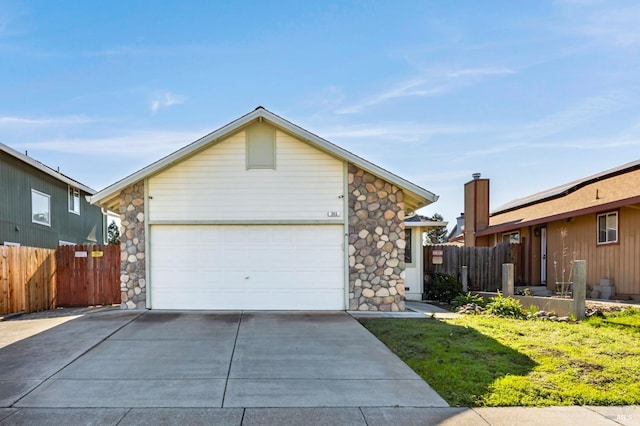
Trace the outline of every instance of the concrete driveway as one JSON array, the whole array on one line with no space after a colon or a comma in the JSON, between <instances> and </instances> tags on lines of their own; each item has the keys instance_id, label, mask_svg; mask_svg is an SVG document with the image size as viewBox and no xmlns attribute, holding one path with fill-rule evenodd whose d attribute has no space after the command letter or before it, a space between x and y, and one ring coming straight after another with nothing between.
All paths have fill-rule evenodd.
<instances>
[{"instance_id":1,"label":"concrete driveway","mask_svg":"<svg viewBox=\"0 0 640 426\"><path fill-rule=\"evenodd\" d=\"M192 408L255 407L447 407L446 403L427 384L371 334L346 313L215 312L107 311L65 321L61 318L0 322L0 390L0 408L115 408L188 407Z\"/></svg>"}]
</instances>

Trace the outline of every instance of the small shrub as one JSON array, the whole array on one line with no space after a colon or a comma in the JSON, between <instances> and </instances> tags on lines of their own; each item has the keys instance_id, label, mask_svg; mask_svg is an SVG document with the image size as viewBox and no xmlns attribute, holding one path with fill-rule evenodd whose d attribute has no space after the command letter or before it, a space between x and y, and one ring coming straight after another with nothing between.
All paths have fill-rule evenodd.
<instances>
[{"instance_id":1,"label":"small shrub","mask_svg":"<svg viewBox=\"0 0 640 426\"><path fill-rule=\"evenodd\" d=\"M538 307L534 305L530 305L527 309L528 317L535 317L539 309Z\"/></svg>"},{"instance_id":2,"label":"small shrub","mask_svg":"<svg viewBox=\"0 0 640 426\"><path fill-rule=\"evenodd\" d=\"M456 308L472 303L480 306L484 308L486 304L485 300L480 296L471 294L471 292L467 292L469 293L456 296L451 302L452 308Z\"/></svg>"},{"instance_id":3,"label":"small shrub","mask_svg":"<svg viewBox=\"0 0 640 426\"><path fill-rule=\"evenodd\" d=\"M531 290L528 288L523 288L525 289L515 291L515 295L530 296L532 296Z\"/></svg>"},{"instance_id":4,"label":"small shrub","mask_svg":"<svg viewBox=\"0 0 640 426\"><path fill-rule=\"evenodd\" d=\"M523 318L525 315L521 303L517 300L510 296L504 297L499 291L497 296L490 299L489 303L486 306L486 312L493 315L510 318Z\"/></svg>"},{"instance_id":5,"label":"small shrub","mask_svg":"<svg viewBox=\"0 0 640 426\"><path fill-rule=\"evenodd\" d=\"M429 286L428 293L428 298L432 300L436 300L449 303L458 295L462 294L462 284L459 282L451 275L440 273L436 273L433 278Z\"/></svg>"}]
</instances>

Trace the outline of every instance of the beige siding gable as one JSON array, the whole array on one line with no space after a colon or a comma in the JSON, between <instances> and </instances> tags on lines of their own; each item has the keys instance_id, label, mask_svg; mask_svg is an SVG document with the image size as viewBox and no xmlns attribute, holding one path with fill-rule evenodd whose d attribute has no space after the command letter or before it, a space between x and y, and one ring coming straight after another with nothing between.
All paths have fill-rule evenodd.
<instances>
[{"instance_id":1,"label":"beige siding gable","mask_svg":"<svg viewBox=\"0 0 640 426\"><path fill-rule=\"evenodd\" d=\"M344 162L312 147L287 133L276 131L276 169L247 169L246 131L242 131L149 178L149 220L153 223L169 221L179 222L202 221L319 221L334 220L338 223L343 221L343 201L340 197L344 195ZM340 217L328 218L329 211L340 211Z\"/></svg>"}]
</instances>

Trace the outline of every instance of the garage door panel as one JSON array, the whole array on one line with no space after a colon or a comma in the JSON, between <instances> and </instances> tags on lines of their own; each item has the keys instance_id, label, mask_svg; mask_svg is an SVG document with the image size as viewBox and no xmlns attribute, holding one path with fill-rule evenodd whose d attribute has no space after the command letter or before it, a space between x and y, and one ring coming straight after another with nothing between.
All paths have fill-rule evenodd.
<instances>
[{"instance_id":1,"label":"garage door panel","mask_svg":"<svg viewBox=\"0 0 640 426\"><path fill-rule=\"evenodd\" d=\"M184 292L174 291L166 292L156 297L156 303L164 305L180 305L179 309L202 310L292 310L291 303L285 300L272 299L272 291L256 291L250 294L242 291L228 291L222 298L218 293L211 291L202 293L203 297L199 298L188 297ZM298 294L295 310L318 310L318 306L334 306L343 304L343 298L333 292L321 292L309 290ZM333 308L333 310L341 310L344 308ZM175 308L156 308L160 309L177 309Z\"/></svg>"},{"instance_id":2,"label":"garage door panel","mask_svg":"<svg viewBox=\"0 0 640 426\"><path fill-rule=\"evenodd\" d=\"M152 225L151 230L151 277L150 282L151 306L156 309L215 309L340 310L345 309L343 227L334 225L250 226L218 226L212 225L190 226Z\"/></svg>"}]
</instances>

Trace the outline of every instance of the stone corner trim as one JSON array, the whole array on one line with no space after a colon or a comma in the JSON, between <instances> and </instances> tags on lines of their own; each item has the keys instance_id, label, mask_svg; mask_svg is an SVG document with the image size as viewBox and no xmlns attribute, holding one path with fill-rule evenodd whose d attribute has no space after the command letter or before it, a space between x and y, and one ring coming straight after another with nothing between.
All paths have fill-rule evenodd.
<instances>
[{"instance_id":1,"label":"stone corner trim","mask_svg":"<svg viewBox=\"0 0 640 426\"><path fill-rule=\"evenodd\" d=\"M146 309L146 280L145 247L144 182L141 181L123 190L120 195L121 243L121 309Z\"/></svg>"},{"instance_id":2,"label":"stone corner trim","mask_svg":"<svg viewBox=\"0 0 640 426\"><path fill-rule=\"evenodd\" d=\"M349 243L349 310L380 311L405 311L404 272L405 268L404 257L405 244L404 235L404 194L401 189L349 163L348 171Z\"/></svg>"}]
</instances>

